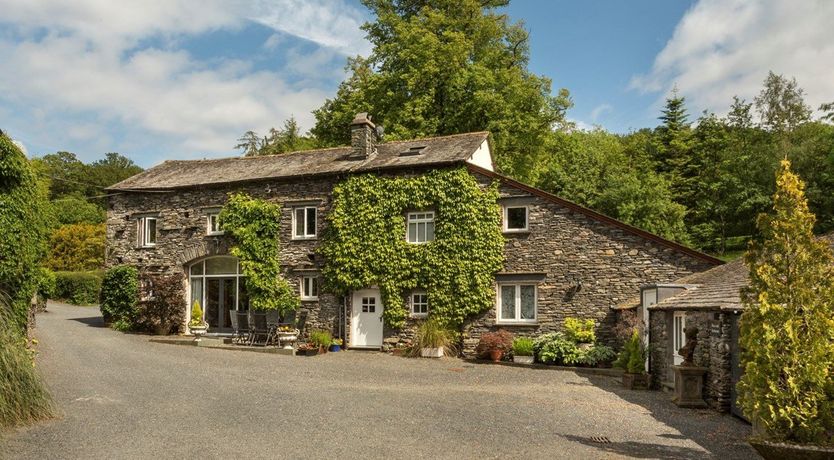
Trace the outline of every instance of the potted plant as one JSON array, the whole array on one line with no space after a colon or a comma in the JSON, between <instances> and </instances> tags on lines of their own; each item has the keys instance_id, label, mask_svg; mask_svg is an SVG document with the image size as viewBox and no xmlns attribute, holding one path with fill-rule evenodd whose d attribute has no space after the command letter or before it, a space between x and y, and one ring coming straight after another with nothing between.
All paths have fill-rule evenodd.
<instances>
[{"instance_id":1,"label":"potted plant","mask_svg":"<svg viewBox=\"0 0 834 460\"><path fill-rule=\"evenodd\" d=\"M624 369L622 380L622 385L629 389L648 389L650 381L650 374L645 373L646 349L640 336L639 332L635 329L632 334L631 338L626 342L614 366Z\"/></svg>"},{"instance_id":2,"label":"potted plant","mask_svg":"<svg viewBox=\"0 0 834 460\"><path fill-rule=\"evenodd\" d=\"M204 321L203 312L198 301L195 300L191 312L191 319L188 325L191 334L195 336L195 341L199 342L208 329L208 324Z\"/></svg>"},{"instance_id":3,"label":"potted plant","mask_svg":"<svg viewBox=\"0 0 834 460\"><path fill-rule=\"evenodd\" d=\"M337 352L341 350L341 347L343 343L342 339L336 338L332 339L332 340L330 344L329 351L333 352Z\"/></svg>"},{"instance_id":4,"label":"potted plant","mask_svg":"<svg viewBox=\"0 0 834 460\"><path fill-rule=\"evenodd\" d=\"M438 321L432 318L425 321L420 325L417 332L415 349L420 349L420 357L435 358L439 358L443 356L447 347L451 345L452 339L452 333L447 329Z\"/></svg>"},{"instance_id":5,"label":"potted plant","mask_svg":"<svg viewBox=\"0 0 834 460\"><path fill-rule=\"evenodd\" d=\"M309 343L305 342L299 344L297 350L297 355L302 356L314 356L318 355L319 351L319 346Z\"/></svg>"},{"instance_id":6,"label":"potted plant","mask_svg":"<svg viewBox=\"0 0 834 460\"><path fill-rule=\"evenodd\" d=\"M518 337L513 340L512 344L513 358L513 362L517 363L530 364L534 363L533 348L533 339L526 337Z\"/></svg>"},{"instance_id":7,"label":"potted plant","mask_svg":"<svg viewBox=\"0 0 834 460\"><path fill-rule=\"evenodd\" d=\"M319 353L326 353L332 342L332 336L330 332L325 330L313 330L310 334L310 343L315 346L318 347Z\"/></svg>"},{"instance_id":8,"label":"potted plant","mask_svg":"<svg viewBox=\"0 0 834 460\"><path fill-rule=\"evenodd\" d=\"M484 333L481 337L476 349L477 356L489 356L492 361L497 362L501 361L503 355L512 349L513 341L513 335L506 330L500 329L497 331Z\"/></svg>"}]
</instances>

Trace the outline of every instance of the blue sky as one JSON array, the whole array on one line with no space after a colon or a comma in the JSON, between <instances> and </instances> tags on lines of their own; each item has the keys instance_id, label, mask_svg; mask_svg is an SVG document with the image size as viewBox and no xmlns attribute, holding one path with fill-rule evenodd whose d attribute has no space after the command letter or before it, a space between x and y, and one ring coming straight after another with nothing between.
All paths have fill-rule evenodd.
<instances>
[{"instance_id":1,"label":"blue sky","mask_svg":"<svg viewBox=\"0 0 834 460\"><path fill-rule=\"evenodd\" d=\"M65 150L75 152L83 161L94 161L110 150L125 154L145 168L166 159L200 158L234 155L235 138L250 128L262 133L294 114L305 130L313 126L311 111L332 95L341 80L346 57L371 51L359 27L370 16L357 0L154 0L119 3L109 0L39 0L0 0L0 63L0 127L24 145L31 156ZM677 85L694 115L705 109L722 114L735 94L752 99L769 69L797 78L813 108L834 98L834 2L819 0L796 2L789 0L599 0L587 2L515 0L505 10L514 20L523 20L531 32L531 71L552 78L554 91L561 87L569 88L576 106L567 115L583 130L596 125L618 132L655 125L661 102L673 85Z\"/></svg>"}]
</instances>

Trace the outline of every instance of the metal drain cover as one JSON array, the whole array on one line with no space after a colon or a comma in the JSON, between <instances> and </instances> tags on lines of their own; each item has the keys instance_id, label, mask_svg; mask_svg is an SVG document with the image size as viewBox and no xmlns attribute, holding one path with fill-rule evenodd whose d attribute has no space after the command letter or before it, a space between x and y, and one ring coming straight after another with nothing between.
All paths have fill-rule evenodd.
<instances>
[{"instance_id":1,"label":"metal drain cover","mask_svg":"<svg viewBox=\"0 0 834 460\"><path fill-rule=\"evenodd\" d=\"M609 438L602 436L594 436L590 438L593 442L607 444L607 443L611 443L611 440Z\"/></svg>"}]
</instances>

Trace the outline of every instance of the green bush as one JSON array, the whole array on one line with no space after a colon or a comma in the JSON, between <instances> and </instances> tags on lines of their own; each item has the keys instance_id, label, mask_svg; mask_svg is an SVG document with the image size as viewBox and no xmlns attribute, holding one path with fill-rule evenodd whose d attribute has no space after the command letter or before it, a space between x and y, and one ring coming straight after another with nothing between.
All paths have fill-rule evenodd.
<instances>
[{"instance_id":1,"label":"green bush","mask_svg":"<svg viewBox=\"0 0 834 460\"><path fill-rule=\"evenodd\" d=\"M33 363L33 354L27 347L27 341L14 323L14 317L10 300L7 295L0 293L0 428L22 425L41 419L49 417L52 412L51 400L40 380Z\"/></svg>"},{"instance_id":2,"label":"green bush","mask_svg":"<svg viewBox=\"0 0 834 460\"><path fill-rule=\"evenodd\" d=\"M110 269L105 273L101 288L100 301L100 309L106 323L113 323L120 320L130 325L134 324L138 314L137 305L139 292L138 287L138 272L136 268L131 266L118 266Z\"/></svg>"},{"instance_id":3,"label":"green bush","mask_svg":"<svg viewBox=\"0 0 834 460\"><path fill-rule=\"evenodd\" d=\"M533 356L533 349L534 343L531 338L523 337L518 337L513 340L512 347L513 352L514 356Z\"/></svg>"},{"instance_id":4,"label":"green bush","mask_svg":"<svg viewBox=\"0 0 834 460\"><path fill-rule=\"evenodd\" d=\"M63 271L59 271L55 273L55 298L63 300L75 305L91 305L97 303L102 285L102 271L71 272Z\"/></svg>"},{"instance_id":5,"label":"green bush","mask_svg":"<svg viewBox=\"0 0 834 460\"><path fill-rule=\"evenodd\" d=\"M576 343L570 340L561 332L556 332L543 335L535 339L534 344L534 350L536 359L541 362L548 364L553 364L574 365L581 361L582 355L580 350Z\"/></svg>"},{"instance_id":6,"label":"green bush","mask_svg":"<svg viewBox=\"0 0 834 460\"><path fill-rule=\"evenodd\" d=\"M641 374L645 372L646 349L638 331L634 330L631 337L620 353L617 360L614 362L614 366L623 369L628 373Z\"/></svg>"},{"instance_id":7,"label":"green bush","mask_svg":"<svg viewBox=\"0 0 834 460\"><path fill-rule=\"evenodd\" d=\"M189 326L194 327L201 327L205 325L203 315L203 311L198 300L195 300L192 306L191 313L191 318L189 322Z\"/></svg>"},{"instance_id":8,"label":"green bush","mask_svg":"<svg viewBox=\"0 0 834 460\"><path fill-rule=\"evenodd\" d=\"M310 334L310 342L316 346L321 347L329 347L332 342L332 336L329 331L321 330L313 330Z\"/></svg>"},{"instance_id":9,"label":"green bush","mask_svg":"<svg viewBox=\"0 0 834 460\"><path fill-rule=\"evenodd\" d=\"M566 337L575 343L594 343L596 339L594 330L595 326L595 321L592 319L583 320L569 317L564 322Z\"/></svg>"},{"instance_id":10,"label":"green bush","mask_svg":"<svg viewBox=\"0 0 834 460\"><path fill-rule=\"evenodd\" d=\"M56 276L54 272L45 267L39 267L38 274L38 287L37 292L39 297L44 300L55 298L56 292Z\"/></svg>"},{"instance_id":11,"label":"green bush","mask_svg":"<svg viewBox=\"0 0 834 460\"><path fill-rule=\"evenodd\" d=\"M583 363L592 366L602 363L609 363L617 356L612 348L604 345L595 344L583 352Z\"/></svg>"}]
</instances>

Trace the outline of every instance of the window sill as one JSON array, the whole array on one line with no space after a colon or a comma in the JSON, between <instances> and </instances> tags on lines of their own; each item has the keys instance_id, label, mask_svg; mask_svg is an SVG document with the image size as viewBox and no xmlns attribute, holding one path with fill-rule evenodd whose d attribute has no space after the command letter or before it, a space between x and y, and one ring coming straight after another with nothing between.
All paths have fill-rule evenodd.
<instances>
[{"instance_id":1,"label":"window sill","mask_svg":"<svg viewBox=\"0 0 834 460\"><path fill-rule=\"evenodd\" d=\"M519 230L508 229L504 229L503 232L505 234L529 234L530 230L529 229Z\"/></svg>"},{"instance_id":2,"label":"window sill","mask_svg":"<svg viewBox=\"0 0 834 460\"><path fill-rule=\"evenodd\" d=\"M317 238L317 236L311 236L301 237L295 236L291 238L291 241L303 241L316 240Z\"/></svg>"},{"instance_id":3,"label":"window sill","mask_svg":"<svg viewBox=\"0 0 834 460\"><path fill-rule=\"evenodd\" d=\"M409 316L410 318L415 319L424 319L428 317L428 314L426 313L411 313Z\"/></svg>"},{"instance_id":4,"label":"window sill","mask_svg":"<svg viewBox=\"0 0 834 460\"><path fill-rule=\"evenodd\" d=\"M495 321L495 325L508 326L536 326L539 324L537 320L499 320Z\"/></svg>"},{"instance_id":5,"label":"window sill","mask_svg":"<svg viewBox=\"0 0 834 460\"><path fill-rule=\"evenodd\" d=\"M220 236L225 235L225 232L210 232L205 235L207 236Z\"/></svg>"},{"instance_id":6,"label":"window sill","mask_svg":"<svg viewBox=\"0 0 834 460\"><path fill-rule=\"evenodd\" d=\"M136 247L136 249L154 249L157 247L154 243L154 245L145 245Z\"/></svg>"},{"instance_id":7,"label":"window sill","mask_svg":"<svg viewBox=\"0 0 834 460\"><path fill-rule=\"evenodd\" d=\"M302 297L299 299L303 302L311 302L318 301L319 299L319 297Z\"/></svg>"}]
</instances>

